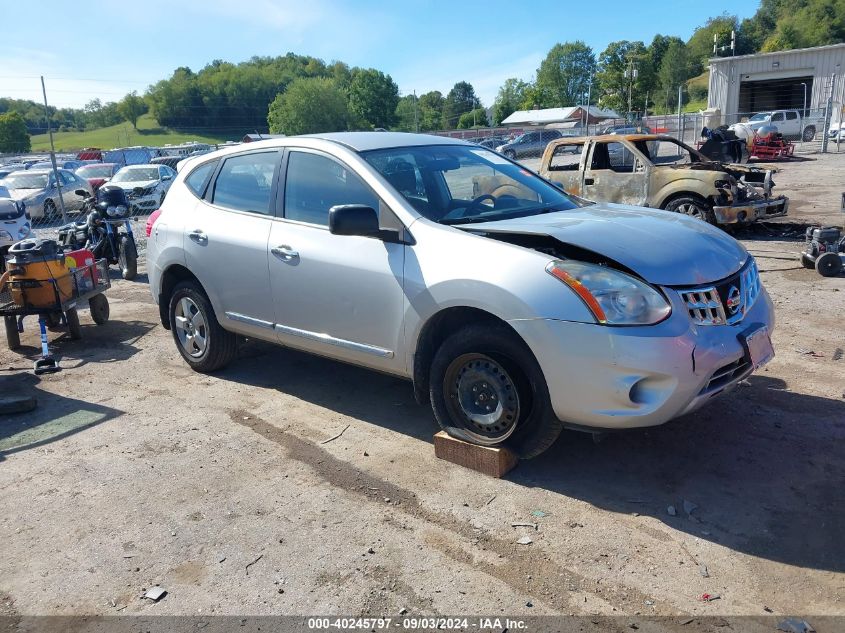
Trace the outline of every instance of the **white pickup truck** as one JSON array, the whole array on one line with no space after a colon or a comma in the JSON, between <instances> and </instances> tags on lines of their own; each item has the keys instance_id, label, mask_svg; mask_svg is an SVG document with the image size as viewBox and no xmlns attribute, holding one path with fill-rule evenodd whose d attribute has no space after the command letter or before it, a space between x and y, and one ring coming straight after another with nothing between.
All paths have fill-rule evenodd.
<instances>
[{"instance_id":1,"label":"white pickup truck","mask_svg":"<svg viewBox=\"0 0 845 633\"><path fill-rule=\"evenodd\" d=\"M760 112L753 115L748 121L731 125L729 129L736 132L738 136L742 137L741 131L750 130L755 132L765 125L774 125L785 138L808 142L813 140L818 129L823 129L824 117L802 116L800 110L776 110L774 111Z\"/></svg>"}]
</instances>

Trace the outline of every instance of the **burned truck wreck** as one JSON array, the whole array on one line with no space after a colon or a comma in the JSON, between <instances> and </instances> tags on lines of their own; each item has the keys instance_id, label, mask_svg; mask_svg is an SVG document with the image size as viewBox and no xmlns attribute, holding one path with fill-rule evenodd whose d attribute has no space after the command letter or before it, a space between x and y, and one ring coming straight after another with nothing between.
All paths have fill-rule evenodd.
<instances>
[{"instance_id":1,"label":"burned truck wreck","mask_svg":"<svg viewBox=\"0 0 845 633\"><path fill-rule=\"evenodd\" d=\"M740 225L788 214L788 198L773 195L772 170L738 164L728 164L710 160L694 149L672 137L663 135L611 135L562 139L548 144L541 161L539 175L562 187L567 192L589 200L650 207L687 214L716 225Z\"/></svg>"}]
</instances>

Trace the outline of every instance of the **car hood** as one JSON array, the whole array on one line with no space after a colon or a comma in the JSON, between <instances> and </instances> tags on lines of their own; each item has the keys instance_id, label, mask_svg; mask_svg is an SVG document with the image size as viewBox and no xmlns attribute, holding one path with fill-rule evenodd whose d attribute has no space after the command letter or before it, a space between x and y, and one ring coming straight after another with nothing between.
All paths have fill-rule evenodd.
<instances>
[{"instance_id":1,"label":"car hood","mask_svg":"<svg viewBox=\"0 0 845 633\"><path fill-rule=\"evenodd\" d=\"M154 187L160 182L156 180L148 181L138 181L114 182L113 180L109 182L111 184L119 186L126 191L131 191L132 189L140 187L145 189Z\"/></svg>"},{"instance_id":2,"label":"car hood","mask_svg":"<svg viewBox=\"0 0 845 633\"><path fill-rule=\"evenodd\" d=\"M44 193L44 190L38 189L10 189L9 192L10 197L15 200L27 200L32 198L36 198L40 196Z\"/></svg>"},{"instance_id":3,"label":"car hood","mask_svg":"<svg viewBox=\"0 0 845 633\"><path fill-rule=\"evenodd\" d=\"M631 206L611 204L595 204L577 209L508 220L481 223L458 225L462 229L476 233L547 235L562 243L591 251L614 261L634 272L650 283L671 286L697 285L721 280L738 271L748 259L748 253L741 244L719 229L701 221L675 213Z\"/></svg>"}]
</instances>

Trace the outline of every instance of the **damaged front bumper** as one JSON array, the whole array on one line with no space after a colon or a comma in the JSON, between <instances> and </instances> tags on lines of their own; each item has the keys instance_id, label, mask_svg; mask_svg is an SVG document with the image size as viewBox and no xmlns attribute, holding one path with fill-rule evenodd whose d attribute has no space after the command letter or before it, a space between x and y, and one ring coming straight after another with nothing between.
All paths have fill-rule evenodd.
<instances>
[{"instance_id":1,"label":"damaged front bumper","mask_svg":"<svg viewBox=\"0 0 845 633\"><path fill-rule=\"evenodd\" d=\"M779 197L728 206L714 206L713 210L718 224L746 224L757 220L785 216L788 211L788 198L781 196Z\"/></svg>"}]
</instances>

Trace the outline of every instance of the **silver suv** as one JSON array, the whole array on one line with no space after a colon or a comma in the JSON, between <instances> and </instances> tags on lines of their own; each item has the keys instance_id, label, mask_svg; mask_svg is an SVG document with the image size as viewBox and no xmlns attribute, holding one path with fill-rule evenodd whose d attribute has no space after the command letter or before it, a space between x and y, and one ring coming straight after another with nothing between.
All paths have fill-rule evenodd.
<instances>
[{"instance_id":1,"label":"silver suv","mask_svg":"<svg viewBox=\"0 0 845 633\"><path fill-rule=\"evenodd\" d=\"M506 444L524 458L539 454L555 440L564 426L594 429L653 426L694 410L772 358L773 304L760 284L754 260L736 240L704 222L669 212L579 200L495 152L454 139L398 133L339 133L276 139L229 148L189 160L182 167L164 203L148 245L148 274L164 327L170 329L181 356L198 372L216 371L237 357L237 335L254 337L408 378L420 403L430 399L438 424L452 435L483 445Z\"/></svg>"}]
</instances>

